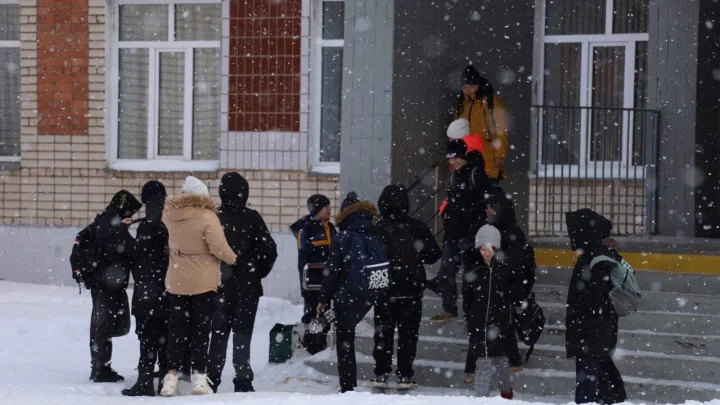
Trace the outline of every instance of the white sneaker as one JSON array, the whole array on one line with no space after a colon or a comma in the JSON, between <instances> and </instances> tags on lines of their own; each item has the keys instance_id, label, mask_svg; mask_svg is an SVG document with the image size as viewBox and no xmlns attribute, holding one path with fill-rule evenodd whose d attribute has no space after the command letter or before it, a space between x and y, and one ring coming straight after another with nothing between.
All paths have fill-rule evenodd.
<instances>
[{"instance_id":1,"label":"white sneaker","mask_svg":"<svg viewBox=\"0 0 720 405\"><path fill-rule=\"evenodd\" d=\"M193 387L191 391L192 395L206 395L214 393L211 387L210 388L211 381L208 379L206 374L194 373L191 378Z\"/></svg>"},{"instance_id":2,"label":"white sneaker","mask_svg":"<svg viewBox=\"0 0 720 405\"><path fill-rule=\"evenodd\" d=\"M179 380L177 375L166 374L162 381L163 386L160 395L164 397L174 397L180 395L179 388Z\"/></svg>"}]
</instances>

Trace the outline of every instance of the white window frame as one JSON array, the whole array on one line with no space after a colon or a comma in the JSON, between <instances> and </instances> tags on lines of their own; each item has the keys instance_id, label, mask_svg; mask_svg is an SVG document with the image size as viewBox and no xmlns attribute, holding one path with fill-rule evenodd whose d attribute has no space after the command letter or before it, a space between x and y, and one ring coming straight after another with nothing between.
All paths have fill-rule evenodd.
<instances>
[{"instance_id":1,"label":"white window frame","mask_svg":"<svg viewBox=\"0 0 720 405\"><path fill-rule=\"evenodd\" d=\"M16 48L21 49L21 40L14 41L10 40L0 40L0 48ZM12 163L21 162L21 156L0 156L0 163ZM20 5L19 0L0 0L0 5ZM21 142L21 131L17 134L18 138L18 141ZM21 69L22 68L18 67L17 74L21 77ZM19 27L21 25L21 21L19 19L18 23ZM21 92L18 94L21 96Z\"/></svg>"},{"instance_id":2,"label":"white window frame","mask_svg":"<svg viewBox=\"0 0 720 405\"><path fill-rule=\"evenodd\" d=\"M109 80L107 104L110 112L109 129L110 136L106 138L109 164L111 169L126 171L219 171L219 160L192 160L193 102L194 63L192 50L199 48L211 48L222 49L221 39L209 41L175 41L175 6L183 4L221 4L223 0L112 0L109 10L110 18L108 18L110 46L106 56L109 62ZM148 126L147 155L146 159L118 159L119 50L124 48L148 49L149 58L148 93ZM159 107L159 88L158 65L160 52L185 52L184 121L183 152L182 156L158 156L158 134L157 123ZM121 5L169 5L168 22L168 41L119 41L119 9ZM221 110L217 113L221 120Z\"/></svg>"},{"instance_id":3,"label":"white window frame","mask_svg":"<svg viewBox=\"0 0 720 405\"><path fill-rule=\"evenodd\" d=\"M606 0L605 34L546 35L546 0L536 0L536 13L535 30L537 38L535 53L535 105L543 105L544 97L545 45L552 44L572 43L581 45L580 80L580 106L587 107L591 98L593 48L598 47L625 47L624 95L623 108L634 108L635 64L637 42L649 42L649 33L632 33L616 34L612 33L614 0ZM542 155L542 143L539 138L535 140L538 153L533 155L539 157L537 176L543 178L559 176L566 178L593 178L644 179L646 169L642 166L634 166L628 171L630 157L627 154L631 135L627 133L627 128L623 125L622 144L622 157L620 161L601 161L593 162L583 158L578 165L548 164L541 163ZM580 151L581 155L588 154L588 127L587 110L582 110L581 120ZM542 127L542 117L539 115L538 129L533 132L541 136L540 129ZM630 114L627 119L633 119Z\"/></svg>"},{"instance_id":4,"label":"white window frame","mask_svg":"<svg viewBox=\"0 0 720 405\"><path fill-rule=\"evenodd\" d=\"M344 48L345 40L327 40L322 38L322 7L324 1L338 1L342 2L346 0L310 0L310 34L311 38L310 65L310 91L309 120L310 160L311 172L323 174L340 174L340 162L329 162L320 160L321 139L322 95L323 71L322 66L322 50L326 47L337 47Z\"/></svg>"}]
</instances>

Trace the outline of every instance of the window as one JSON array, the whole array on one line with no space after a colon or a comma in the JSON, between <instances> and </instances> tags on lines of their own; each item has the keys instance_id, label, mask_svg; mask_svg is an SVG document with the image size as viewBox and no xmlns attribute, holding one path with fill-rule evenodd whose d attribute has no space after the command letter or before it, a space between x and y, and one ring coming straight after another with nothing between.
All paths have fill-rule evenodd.
<instances>
[{"instance_id":1,"label":"window","mask_svg":"<svg viewBox=\"0 0 720 405\"><path fill-rule=\"evenodd\" d=\"M20 18L20 5L0 0L0 162L20 162L20 157Z\"/></svg>"},{"instance_id":2,"label":"window","mask_svg":"<svg viewBox=\"0 0 720 405\"><path fill-rule=\"evenodd\" d=\"M540 9L545 28L542 37L541 90L538 94L540 135L539 143L541 166L567 166L571 173L599 174L607 168L616 172L626 171L628 176L642 175L643 147L651 126L648 120L654 120L656 116L645 111L647 92L647 56L649 0L546 0L544 9Z\"/></svg>"},{"instance_id":3,"label":"window","mask_svg":"<svg viewBox=\"0 0 720 405\"><path fill-rule=\"evenodd\" d=\"M113 168L133 170L217 170L219 155L220 116L221 34L221 4L219 0L169 3L118 0L114 6L114 16L112 50L112 112L111 163Z\"/></svg>"},{"instance_id":4,"label":"window","mask_svg":"<svg viewBox=\"0 0 720 405\"><path fill-rule=\"evenodd\" d=\"M311 92L310 115L310 130L312 165L313 171L325 171L331 173L339 173L341 133L342 83L344 38L345 4L343 0L312 0L311 21L310 31L312 40L311 59Z\"/></svg>"}]
</instances>

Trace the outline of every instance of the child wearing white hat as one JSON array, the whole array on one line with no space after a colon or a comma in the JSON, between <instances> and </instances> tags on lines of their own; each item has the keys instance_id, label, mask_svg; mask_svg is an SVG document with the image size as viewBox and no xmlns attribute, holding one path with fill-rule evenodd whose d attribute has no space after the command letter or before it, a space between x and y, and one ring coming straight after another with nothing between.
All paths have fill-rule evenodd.
<instances>
[{"instance_id":1,"label":"child wearing white hat","mask_svg":"<svg viewBox=\"0 0 720 405\"><path fill-rule=\"evenodd\" d=\"M514 339L511 321L511 304L505 295L509 274L509 270L503 262L497 259L496 254L501 245L501 232L492 225L485 225L480 228L475 237L475 249L468 252L465 258L465 275L463 286L464 309L467 323L470 345L466 363L466 373L470 371L472 362L476 363L474 374L475 396L486 397L490 395L492 382L496 380L501 397L512 400L513 392L510 377L510 367L508 357L510 349L510 339Z\"/></svg>"}]
</instances>

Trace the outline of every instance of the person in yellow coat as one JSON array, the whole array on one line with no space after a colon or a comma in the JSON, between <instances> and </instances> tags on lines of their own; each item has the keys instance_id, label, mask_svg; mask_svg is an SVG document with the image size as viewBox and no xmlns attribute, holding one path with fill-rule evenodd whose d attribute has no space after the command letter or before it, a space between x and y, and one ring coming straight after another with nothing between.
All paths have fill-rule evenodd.
<instances>
[{"instance_id":1,"label":"person in yellow coat","mask_svg":"<svg viewBox=\"0 0 720 405\"><path fill-rule=\"evenodd\" d=\"M455 109L454 120L461 118L467 119L470 124L470 134L479 134L484 139L485 143L482 153L485 163L485 171L489 178L497 183L505 178L505 166L508 155L509 135L509 125L506 106L502 100L495 92L491 84L481 76L473 66L469 65L463 72L462 79L463 83L462 92Z\"/></svg>"}]
</instances>

